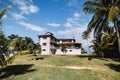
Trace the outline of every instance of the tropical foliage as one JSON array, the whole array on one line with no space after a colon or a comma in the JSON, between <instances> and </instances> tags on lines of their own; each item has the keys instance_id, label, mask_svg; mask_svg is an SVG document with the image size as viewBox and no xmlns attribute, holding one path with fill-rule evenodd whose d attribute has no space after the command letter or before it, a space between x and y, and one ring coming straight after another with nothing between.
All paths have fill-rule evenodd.
<instances>
[{"instance_id":1,"label":"tropical foliage","mask_svg":"<svg viewBox=\"0 0 120 80\"><path fill-rule=\"evenodd\" d=\"M93 13L93 17L92 18L88 25L87 31L90 32L93 30L94 30L94 35L95 37L99 35L100 34L101 34L106 31L108 31L108 28L111 26L108 26L112 24L115 29L115 30L117 37L118 44L119 56L120 59L120 29L119 25L120 17L120 0L89 0L85 2L83 6L83 11L86 13Z\"/></svg>"},{"instance_id":2,"label":"tropical foliage","mask_svg":"<svg viewBox=\"0 0 120 80\"><path fill-rule=\"evenodd\" d=\"M30 37L20 37L17 35L15 35L13 34L7 37L5 37L0 27L0 66L2 66L2 67L12 63L13 61L18 55L23 54L30 53L34 53L36 54L41 52L41 48L39 44L34 42ZM2 25L2 20L1 22L2 18L7 10L11 8L11 6L9 6L7 7L1 11L0 12L0 25ZM11 55L12 53L12 57Z\"/></svg>"},{"instance_id":3,"label":"tropical foliage","mask_svg":"<svg viewBox=\"0 0 120 80\"><path fill-rule=\"evenodd\" d=\"M2 26L2 19L4 15L6 12L7 11L13 6L9 6L0 11L0 26Z\"/></svg>"},{"instance_id":4,"label":"tropical foliage","mask_svg":"<svg viewBox=\"0 0 120 80\"><path fill-rule=\"evenodd\" d=\"M2 19L5 13L8 9L10 9L11 6L9 6L4 9L0 11L0 65L3 66L5 61L5 60L4 56L7 52L8 48L7 47L7 41L1 29L2 23ZM3 55L3 54L4 54L4 55Z\"/></svg>"},{"instance_id":5,"label":"tropical foliage","mask_svg":"<svg viewBox=\"0 0 120 80\"><path fill-rule=\"evenodd\" d=\"M64 54L65 53L67 52L66 47L64 44L61 48L61 50Z\"/></svg>"},{"instance_id":6,"label":"tropical foliage","mask_svg":"<svg viewBox=\"0 0 120 80\"><path fill-rule=\"evenodd\" d=\"M93 45L90 46L95 50L95 54L96 53L98 57L100 57L104 58L104 54L107 53L111 53L109 51L115 47L113 47L115 40L116 42L116 36L112 33L113 34L107 32L100 34L96 36L96 38L92 41ZM108 51L107 52L107 50L108 50ZM108 56L108 55L107 54L107 56Z\"/></svg>"},{"instance_id":7,"label":"tropical foliage","mask_svg":"<svg viewBox=\"0 0 120 80\"><path fill-rule=\"evenodd\" d=\"M7 64L11 64L16 57L21 54L23 55L24 54L28 53L36 55L36 54L41 53L41 48L39 44L38 43L34 43L34 41L29 37L20 37L17 35L11 34L13 35L8 36L8 38L7 38L3 36L4 35L0 36L0 44L1 42L0 46L1 44L0 51L0 55L1 53L0 60L1 58L0 62L1 64L0 65L2 66L6 66ZM6 55L7 58L5 58ZM12 55L14 56L9 56Z\"/></svg>"}]
</instances>

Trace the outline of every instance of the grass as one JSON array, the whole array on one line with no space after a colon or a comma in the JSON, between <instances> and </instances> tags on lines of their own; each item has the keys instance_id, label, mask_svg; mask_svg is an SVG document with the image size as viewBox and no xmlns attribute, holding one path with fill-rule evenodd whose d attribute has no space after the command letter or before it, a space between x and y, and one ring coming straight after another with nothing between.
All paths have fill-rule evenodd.
<instances>
[{"instance_id":1,"label":"grass","mask_svg":"<svg viewBox=\"0 0 120 80\"><path fill-rule=\"evenodd\" d=\"M54 55L48 56L41 56L41 55L34 57L36 56L26 55L21 55L23 56L18 56L14 62L13 65L6 68L0 70L0 80L4 79L5 80L119 80L120 78L120 62L110 59L97 59L95 58L89 61L87 57L83 55L79 56L69 56L71 55L65 56L58 56ZM92 69L86 69L88 68L82 69L75 69L65 68L65 66L72 66L83 67L94 68Z\"/></svg>"}]
</instances>

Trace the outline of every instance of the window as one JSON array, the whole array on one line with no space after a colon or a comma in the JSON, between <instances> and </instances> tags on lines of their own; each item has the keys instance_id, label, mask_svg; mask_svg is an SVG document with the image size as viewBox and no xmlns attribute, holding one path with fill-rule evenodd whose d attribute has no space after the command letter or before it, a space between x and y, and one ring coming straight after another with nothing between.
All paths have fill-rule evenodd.
<instances>
[{"instance_id":1,"label":"window","mask_svg":"<svg viewBox=\"0 0 120 80\"><path fill-rule=\"evenodd\" d=\"M41 44L44 46L46 46L46 43Z\"/></svg>"},{"instance_id":2,"label":"window","mask_svg":"<svg viewBox=\"0 0 120 80\"><path fill-rule=\"evenodd\" d=\"M69 51L72 52L72 50Z\"/></svg>"},{"instance_id":3,"label":"window","mask_svg":"<svg viewBox=\"0 0 120 80\"><path fill-rule=\"evenodd\" d=\"M46 39L46 37L43 37L43 39Z\"/></svg>"},{"instance_id":4,"label":"window","mask_svg":"<svg viewBox=\"0 0 120 80\"><path fill-rule=\"evenodd\" d=\"M43 49L43 51L46 51L46 49Z\"/></svg>"}]
</instances>

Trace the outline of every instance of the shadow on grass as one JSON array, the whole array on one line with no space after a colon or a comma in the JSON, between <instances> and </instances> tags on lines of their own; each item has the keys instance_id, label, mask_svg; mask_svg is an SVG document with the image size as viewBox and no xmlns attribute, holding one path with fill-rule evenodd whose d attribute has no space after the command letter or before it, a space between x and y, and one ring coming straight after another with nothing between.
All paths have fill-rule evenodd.
<instances>
[{"instance_id":1,"label":"shadow on grass","mask_svg":"<svg viewBox=\"0 0 120 80\"><path fill-rule=\"evenodd\" d=\"M104 61L110 61L108 59L110 58L96 58Z\"/></svg>"},{"instance_id":2,"label":"shadow on grass","mask_svg":"<svg viewBox=\"0 0 120 80\"><path fill-rule=\"evenodd\" d=\"M86 55L82 54L84 55L77 55L74 57L85 58L96 58L96 56L91 54L86 54L88 55L84 54Z\"/></svg>"},{"instance_id":3,"label":"shadow on grass","mask_svg":"<svg viewBox=\"0 0 120 80\"><path fill-rule=\"evenodd\" d=\"M120 64L115 64L109 63L111 64L104 64L106 65L111 69L116 70L114 71L120 72Z\"/></svg>"},{"instance_id":4,"label":"shadow on grass","mask_svg":"<svg viewBox=\"0 0 120 80\"><path fill-rule=\"evenodd\" d=\"M13 75L18 75L25 74L26 73L35 71L35 69L29 69L34 65L32 64L26 64L24 65L14 65L8 66L5 68L0 69L0 80L6 78L8 78Z\"/></svg>"},{"instance_id":5,"label":"shadow on grass","mask_svg":"<svg viewBox=\"0 0 120 80\"><path fill-rule=\"evenodd\" d=\"M119 58L112 58L113 61L120 62Z\"/></svg>"},{"instance_id":6,"label":"shadow on grass","mask_svg":"<svg viewBox=\"0 0 120 80\"><path fill-rule=\"evenodd\" d=\"M44 60L44 58L42 57L39 57L35 58L35 60Z\"/></svg>"},{"instance_id":7,"label":"shadow on grass","mask_svg":"<svg viewBox=\"0 0 120 80\"><path fill-rule=\"evenodd\" d=\"M80 55L77 55L74 57L85 58L89 56Z\"/></svg>"}]
</instances>

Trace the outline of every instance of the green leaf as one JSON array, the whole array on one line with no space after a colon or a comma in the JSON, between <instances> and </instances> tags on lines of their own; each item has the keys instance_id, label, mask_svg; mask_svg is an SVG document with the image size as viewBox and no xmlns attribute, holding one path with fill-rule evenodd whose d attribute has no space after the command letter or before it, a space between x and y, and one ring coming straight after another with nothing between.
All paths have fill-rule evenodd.
<instances>
[{"instance_id":1,"label":"green leaf","mask_svg":"<svg viewBox=\"0 0 120 80\"><path fill-rule=\"evenodd\" d=\"M4 17L5 12L9 10L12 6L7 6L6 8L1 11L0 12L0 19L2 19L3 15Z\"/></svg>"}]
</instances>

